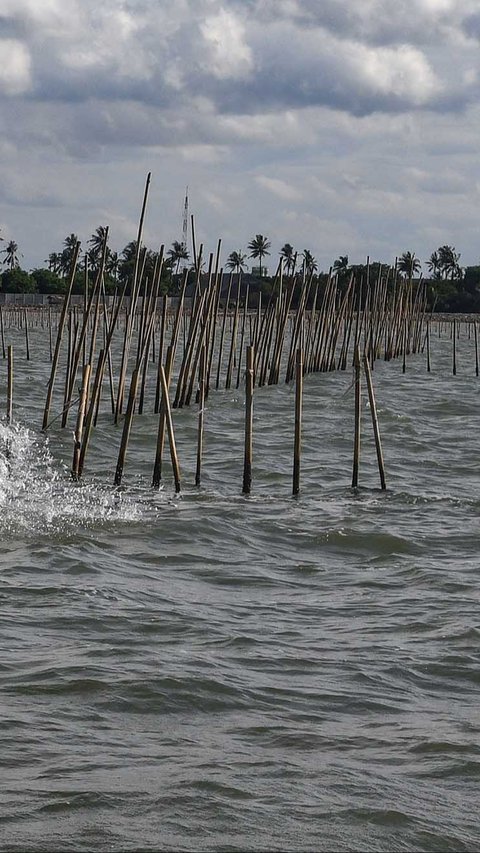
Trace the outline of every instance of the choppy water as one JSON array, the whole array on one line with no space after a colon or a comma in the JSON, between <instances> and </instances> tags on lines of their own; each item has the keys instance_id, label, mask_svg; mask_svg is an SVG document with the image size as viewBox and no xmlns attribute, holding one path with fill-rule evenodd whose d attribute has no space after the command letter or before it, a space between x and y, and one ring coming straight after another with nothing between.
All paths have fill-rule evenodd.
<instances>
[{"instance_id":1,"label":"choppy water","mask_svg":"<svg viewBox=\"0 0 480 853\"><path fill-rule=\"evenodd\" d=\"M480 849L478 806L480 772L479 659L480 631L480 482L479 381L475 375L472 341L461 338L458 375L451 376L449 339L433 340L433 372L427 375L423 355L411 359L403 376L400 362L376 365L374 375L387 471L387 493L380 492L368 410L365 415L359 491L350 490L353 400L349 373L309 376L305 382L302 495L291 498L293 388L282 386L256 391L253 494L242 498L243 392L213 393L207 405L202 488L194 488L196 407L174 413L184 490L175 497L168 465L163 491L149 489L157 418L149 413L136 420L121 491L111 487L121 431L101 416L81 485L70 483L71 431L54 428L47 443L39 431L47 370L43 361L22 362L20 332L16 346L16 425L0 427L0 442L10 459L0 459L0 677L1 702L0 850L5 851L251 850L326 851L468 851ZM32 334L32 355L41 345Z\"/></svg>"}]
</instances>

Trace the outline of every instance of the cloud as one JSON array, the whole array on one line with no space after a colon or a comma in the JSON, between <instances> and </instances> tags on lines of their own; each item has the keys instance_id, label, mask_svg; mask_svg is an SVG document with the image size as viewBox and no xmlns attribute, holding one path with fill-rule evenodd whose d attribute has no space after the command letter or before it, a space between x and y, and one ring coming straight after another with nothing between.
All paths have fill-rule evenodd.
<instances>
[{"instance_id":1,"label":"cloud","mask_svg":"<svg viewBox=\"0 0 480 853\"><path fill-rule=\"evenodd\" d=\"M245 39L245 27L235 14L222 8L218 13L212 16L208 16L200 26L200 30L206 43L207 71L221 79L241 79L248 76L253 66L252 52Z\"/></svg>"},{"instance_id":2,"label":"cloud","mask_svg":"<svg viewBox=\"0 0 480 853\"><path fill-rule=\"evenodd\" d=\"M30 246L44 242L47 223L60 236L68 215L73 217L71 229L92 229L109 214L124 237L136 216L136 189L151 168L159 186L159 227L176 239L179 233L166 198L178 199L179 217L185 184L202 206L205 222L199 214L199 239L231 235L235 249L256 231L275 230L280 242L305 241L327 266L333 253L383 253L385 261L407 247L422 252L416 241L450 229L443 242L462 243L456 233L465 237L476 253L474 227L478 205L476 154L480 127L478 42L480 35L478 0L320 0L137 0L40 0L0 0L0 108L3 193L0 197L0 220L20 230L30 204L34 234ZM442 195L449 203L437 204Z\"/></svg>"},{"instance_id":3,"label":"cloud","mask_svg":"<svg viewBox=\"0 0 480 853\"><path fill-rule=\"evenodd\" d=\"M473 46L468 44L463 25L476 12L470 0L408 0L394 5L375 0L358 3L351 0L260 0L240 3L235 0L179 0L173 7L164 0L107 0L99 6L91 0L44 0L1 0L0 16L6 29L16 37L3 42L13 56L2 92L11 96L31 90L31 95L41 101L134 100L161 108L188 108L192 99L208 98L217 112L251 114L309 105L328 106L360 115L375 111L394 112L419 108L456 109L470 100L477 89L471 70L477 65ZM465 42L459 62L448 62L449 52L455 49L453 35Z\"/></svg>"},{"instance_id":4,"label":"cloud","mask_svg":"<svg viewBox=\"0 0 480 853\"><path fill-rule=\"evenodd\" d=\"M302 198L301 194L297 189L281 179L267 177L269 176L261 175L256 178L258 185L282 200L289 201L296 201Z\"/></svg>"},{"instance_id":5,"label":"cloud","mask_svg":"<svg viewBox=\"0 0 480 853\"><path fill-rule=\"evenodd\" d=\"M31 69L30 56L26 46L16 39L0 39L0 93L10 97L22 95L28 92L31 87Z\"/></svg>"}]
</instances>

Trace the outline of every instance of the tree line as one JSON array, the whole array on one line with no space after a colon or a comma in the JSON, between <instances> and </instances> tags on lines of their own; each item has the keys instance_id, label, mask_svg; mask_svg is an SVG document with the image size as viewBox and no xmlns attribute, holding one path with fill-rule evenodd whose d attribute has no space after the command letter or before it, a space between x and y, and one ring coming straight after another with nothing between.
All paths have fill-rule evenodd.
<instances>
[{"instance_id":1,"label":"tree line","mask_svg":"<svg viewBox=\"0 0 480 853\"><path fill-rule=\"evenodd\" d=\"M443 245L433 252L423 264L413 251L405 251L396 261L396 269L407 280L426 278L430 309L444 312L480 312L480 266L460 266L460 255L453 246ZM21 265L22 254L16 241L12 239L5 241L0 234L0 244L6 243L0 251L2 258L1 290L5 292L60 294L64 292L73 257L79 240L75 233L66 236L59 251L51 252L45 260L45 266L26 272ZM250 268L253 288L267 292L272 280L264 261L271 256L271 240L263 234L255 234L245 249L230 251L225 264L226 270L239 274L248 271L247 260L258 262ZM160 290L161 294L178 294L181 274L186 267L193 280L196 269L185 244L175 240L165 254ZM132 278L136 254L136 241L130 241L119 254L107 245L104 270L106 291L112 293ZM74 292L83 293L86 280L93 280L98 271L107 234L107 226L99 226L86 242L85 250L81 253L74 284ZM303 273L317 277L319 281L326 279L328 272L318 270L317 261L309 249L298 251L289 243L284 243L278 254L278 260L282 260L285 276ZM352 274L358 277L365 274L366 265L349 263L349 255L340 255L333 263L332 270L337 276L340 284L348 282ZM159 253L146 248L143 265L143 280L151 280ZM372 273L387 266L373 261L370 265ZM423 277L422 266L428 273Z\"/></svg>"}]
</instances>

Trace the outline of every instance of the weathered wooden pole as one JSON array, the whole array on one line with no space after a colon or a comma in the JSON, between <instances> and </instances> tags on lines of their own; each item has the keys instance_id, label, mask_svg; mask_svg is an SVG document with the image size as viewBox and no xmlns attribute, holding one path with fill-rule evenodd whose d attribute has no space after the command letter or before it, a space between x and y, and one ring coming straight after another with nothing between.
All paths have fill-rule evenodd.
<instances>
[{"instance_id":1,"label":"weathered wooden pole","mask_svg":"<svg viewBox=\"0 0 480 853\"><path fill-rule=\"evenodd\" d=\"M456 324L456 319L453 320L452 337L453 350L452 353L452 365L453 375L455 376L457 372L456 351L456 340L457 336L456 333L457 329Z\"/></svg>"},{"instance_id":2,"label":"weathered wooden pole","mask_svg":"<svg viewBox=\"0 0 480 853\"><path fill-rule=\"evenodd\" d=\"M26 350L26 360L29 361L30 359L29 335L28 332L28 318L26 309L24 307L24 316L25 328Z\"/></svg>"},{"instance_id":3,"label":"weathered wooden pole","mask_svg":"<svg viewBox=\"0 0 480 853\"><path fill-rule=\"evenodd\" d=\"M1 305L0 307L0 327L1 335L2 349L3 359L7 358L6 357L5 341L4 334L4 330L3 313Z\"/></svg>"},{"instance_id":4,"label":"weathered wooden pole","mask_svg":"<svg viewBox=\"0 0 480 853\"><path fill-rule=\"evenodd\" d=\"M143 269L142 265L145 261L145 254L141 246L145 216L149 192L151 177L150 171L147 176L137 234L135 261L134 270L132 280L132 286L130 304L125 332L125 340L122 355L115 410L115 423L117 423L122 410L125 383L126 379L127 365L133 331L136 309Z\"/></svg>"},{"instance_id":5,"label":"weathered wooden pole","mask_svg":"<svg viewBox=\"0 0 480 853\"><path fill-rule=\"evenodd\" d=\"M63 334L66 316L73 286L80 246L80 242L77 242L72 260L69 280L62 310L58 325L57 336L54 353L52 361L51 372L49 380L45 405L42 426L43 431L47 428L49 415L53 393L53 388L58 365L61 342Z\"/></svg>"},{"instance_id":6,"label":"weathered wooden pole","mask_svg":"<svg viewBox=\"0 0 480 853\"><path fill-rule=\"evenodd\" d=\"M427 360L427 372L431 372L430 348L430 323L431 322L427 321L426 338Z\"/></svg>"},{"instance_id":7,"label":"weathered wooden pole","mask_svg":"<svg viewBox=\"0 0 480 853\"><path fill-rule=\"evenodd\" d=\"M246 353L246 377L245 388L246 392L245 403L245 433L244 456L243 483L242 492L247 495L251 493L252 473L253 437L253 400L254 378L254 350L253 346L248 346Z\"/></svg>"},{"instance_id":8,"label":"weathered wooden pole","mask_svg":"<svg viewBox=\"0 0 480 853\"><path fill-rule=\"evenodd\" d=\"M296 378L295 391L295 422L294 445L293 482L293 496L298 495L300 490L301 443L302 421L303 374L303 352L301 348L298 348L296 354L296 370L295 374Z\"/></svg>"},{"instance_id":9,"label":"weathered wooden pole","mask_svg":"<svg viewBox=\"0 0 480 853\"><path fill-rule=\"evenodd\" d=\"M476 376L479 377L479 366L478 343L478 336L477 323L475 320L473 324L474 330L475 353L475 366Z\"/></svg>"},{"instance_id":10,"label":"weathered wooden pole","mask_svg":"<svg viewBox=\"0 0 480 853\"><path fill-rule=\"evenodd\" d=\"M83 369L82 384L75 430L74 435L74 449L71 475L74 480L79 480L79 468L80 454L82 443L83 429L85 414L86 402L89 385L90 369L90 364L87 363Z\"/></svg>"},{"instance_id":11,"label":"weathered wooden pole","mask_svg":"<svg viewBox=\"0 0 480 853\"><path fill-rule=\"evenodd\" d=\"M353 460L352 487L355 489L358 485L360 450L361 422L361 373L360 352L358 343L356 343L354 353L354 373L355 395L354 422L354 453Z\"/></svg>"},{"instance_id":12,"label":"weathered wooden pole","mask_svg":"<svg viewBox=\"0 0 480 853\"><path fill-rule=\"evenodd\" d=\"M139 369L137 366L132 373L126 412L123 427L121 442L114 479L114 485L117 486L121 485L126 454L132 423L137 390L139 377Z\"/></svg>"},{"instance_id":13,"label":"weathered wooden pole","mask_svg":"<svg viewBox=\"0 0 480 853\"><path fill-rule=\"evenodd\" d=\"M8 372L7 377L7 404L6 417L7 423L11 423L12 419L13 401L13 346L8 344L7 355L8 359L7 364L7 368Z\"/></svg>"},{"instance_id":14,"label":"weathered wooden pole","mask_svg":"<svg viewBox=\"0 0 480 853\"><path fill-rule=\"evenodd\" d=\"M77 476L78 480L82 476L85 459L87 451L100 392L100 388L104 373L105 355L105 350L101 350L98 357L97 369L95 375L91 398L85 419L77 468Z\"/></svg>"},{"instance_id":15,"label":"weathered wooden pole","mask_svg":"<svg viewBox=\"0 0 480 853\"><path fill-rule=\"evenodd\" d=\"M160 375L162 390L162 396L160 408L160 419L159 424L166 423L169 441L171 459L175 484L175 490L178 494L181 490L180 473L174 433L168 385L166 374L162 364L160 362ZM161 477L161 447L159 453L159 446L160 442L157 443L157 456L155 462L152 487L159 488ZM171 353L171 344L168 349ZM168 361L168 351L167 353L167 363Z\"/></svg>"},{"instance_id":16,"label":"weathered wooden pole","mask_svg":"<svg viewBox=\"0 0 480 853\"><path fill-rule=\"evenodd\" d=\"M386 489L385 471L377 412L370 366L367 356L364 356L363 360L369 400L375 443L377 458L381 487L382 491Z\"/></svg>"},{"instance_id":17,"label":"weathered wooden pole","mask_svg":"<svg viewBox=\"0 0 480 853\"><path fill-rule=\"evenodd\" d=\"M201 470L203 447L204 408L205 402L205 384L206 360L205 343L201 351L199 369L199 376L198 403L199 407L198 416L197 447L196 473L195 476L195 485L199 486L201 482Z\"/></svg>"},{"instance_id":18,"label":"weathered wooden pole","mask_svg":"<svg viewBox=\"0 0 480 853\"><path fill-rule=\"evenodd\" d=\"M48 317L49 339L49 354L50 362L52 362L53 355L52 338L52 324L51 309L49 305L48 312Z\"/></svg>"},{"instance_id":19,"label":"weathered wooden pole","mask_svg":"<svg viewBox=\"0 0 480 853\"><path fill-rule=\"evenodd\" d=\"M160 485L162 472L162 463L166 424L166 413L167 403L169 406L168 392L174 360L174 344L170 343L166 349L165 369L160 361L158 365L158 375L160 379L160 385L162 392L160 400L158 429L157 434L156 452L152 480L152 487L158 489ZM167 390L167 396L163 393L162 371L165 379Z\"/></svg>"}]
</instances>

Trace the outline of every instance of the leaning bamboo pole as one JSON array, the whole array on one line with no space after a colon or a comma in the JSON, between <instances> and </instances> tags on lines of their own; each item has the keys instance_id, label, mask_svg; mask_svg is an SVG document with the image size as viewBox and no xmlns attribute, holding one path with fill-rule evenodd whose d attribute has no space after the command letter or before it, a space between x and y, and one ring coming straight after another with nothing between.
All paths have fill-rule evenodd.
<instances>
[{"instance_id":1,"label":"leaning bamboo pole","mask_svg":"<svg viewBox=\"0 0 480 853\"><path fill-rule=\"evenodd\" d=\"M370 366L368 357L364 354L363 361L364 369L366 380L374 436L381 487L382 491L386 489L385 471L378 419L376 404Z\"/></svg>"},{"instance_id":2,"label":"leaning bamboo pole","mask_svg":"<svg viewBox=\"0 0 480 853\"><path fill-rule=\"evenodd\" d=\"M227 315L233 280L233 270L230 274L226 298L223 315L218 355L216 381L215 386L218 390L220 382L221 367L224 343L226 324Z\"/></svg>"},{"instance_id":3,"label":"leaning bamboo pole","mask_svg":"<svg viewBox=\"0 0 480 853\"><path fill-rule=\"evenodd\" d=\"M134 269L132 280L132 293L130 303L130 308L126 327L125 344L122 354L122 358L119 377L115 413L115 422L117 422L122 410L123 400L128 358L133 331L133 326L140 284L140 278L139 274L140 266L140 261L142 254L142 242L144 223L151 178L150 171L147 176L138 228L137 235Z\"/></svg>"},{"instance_id":4,"label":"leaning bamboo pole","mask_svg":"<svg viewBox=\"0 0 480 853\"><path fill-rule=\"evenodd\" d=\"M48 383L46 400L44 410L42 426L43 431L47 429L53 393L53 389L58 365L61 344L67 311L70 301L74 280L80 247L80 242L76 243L71 265L69 280L58 327L57 336L51 369L50 378Z\"/></svg>"},{"instance_id":5,"label":"leaning bamboo pole","mask_svg":"<svg viewBox=\"0 0 480 853\"><path fill-rule=\"evenodd\" d=\"M96 335L96 331L98 326L99 302L101 293L101 285L106 259L108 232L108 226L106 226L102 249L101 262L96 277L95 283L92 289L85 309L83 313L83 320L79 338L77 343L73 350L71 363L69 367L69 373L68 380L66 384L66 390L64 406L62 417L62 429L66 426L67 420L80 359L86 348L86 338L94 299L96 298L94 326L92 332L92 339L87 363L92 364L93 359Z\"/></svg>"},{"instance_id":6,"label":"leaning bamboo pole","mask_svg":"<svg viewBox=\"0 0 480 853\"><path fill-rule=\"evenodd\" d=\"M71 473L72 479L79 480L79 465L85 414L86 402L88 392L90 372L90 365L88 362L83 369L82 385L80 397L74 437L74 449Z\"/></svg>"}]
</instances>

